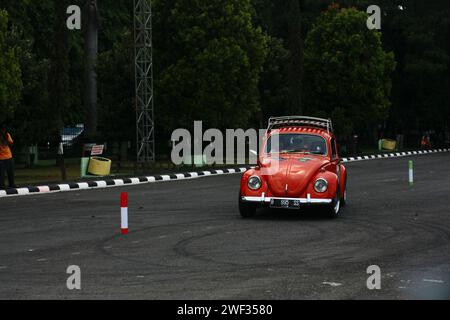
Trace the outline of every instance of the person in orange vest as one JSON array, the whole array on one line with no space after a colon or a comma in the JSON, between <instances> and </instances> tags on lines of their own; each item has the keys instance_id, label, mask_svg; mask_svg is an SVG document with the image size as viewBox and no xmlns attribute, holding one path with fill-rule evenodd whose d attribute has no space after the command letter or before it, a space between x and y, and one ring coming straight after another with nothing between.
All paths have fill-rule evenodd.
<instances>
[{"instance_id":1,"label":"person in orange vest","mask_svg":"<svg viewBox=\"0 0 450 320\"><path fill-rule=\"evenodd\" d=\"M422 149L429 149L431 148L431 144L429 135L430 134L426 133L422 136L420 143Z\"/></svg>"},{"instance_id":2,"label":"person in orange vest","mask_svg":"<svg viewBox=\"0 0 450 320\"><path fill-rule=\"evenodd\" d=\"M5 178L5 171L8 176L9 188L16 188L14 181L14 166L12 153L10 147L14 144L10 134L8 132L5 124L2 124L0 130L0 190L5 188L4 180Z\"/></svg>"}]
</instances>

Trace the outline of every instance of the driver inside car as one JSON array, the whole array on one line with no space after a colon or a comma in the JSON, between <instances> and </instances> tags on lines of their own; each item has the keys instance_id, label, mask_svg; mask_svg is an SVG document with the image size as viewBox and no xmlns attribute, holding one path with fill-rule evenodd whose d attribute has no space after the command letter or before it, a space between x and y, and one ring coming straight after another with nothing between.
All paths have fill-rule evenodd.
<instances>
[{"instance_id":1,"label":"driver inside car","mask_svg":"<svg viewBox=\"0 0 450 320\"><path fill-rule=\"evenodd\" d=\"M306 145L306 143L304 143L302 138L300 137L293 137L292 140L292 145L291 150L295 150L297 151L304 150L308 150L304 148L307 146Z\"/></svg>"}]
</instances>

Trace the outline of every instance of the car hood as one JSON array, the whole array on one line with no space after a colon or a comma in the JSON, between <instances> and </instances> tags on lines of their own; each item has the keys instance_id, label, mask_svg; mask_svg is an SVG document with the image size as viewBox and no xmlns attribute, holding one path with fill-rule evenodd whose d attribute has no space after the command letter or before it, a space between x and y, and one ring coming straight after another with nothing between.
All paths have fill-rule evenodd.
<instances>
[{"instance_id":1,"label":"car hood","mask_svg":"<svg viewBox=\"0 0 450 320\"><path fill-rule=\"evenodd\" d=\"M265 170L263 174L268 184L268 188L273 196L286 197L298 197L304 192L312 178L314 177L320 168L330 162L322 156L297 153L291 153L289 154L282 154L275 156L271 156L261 159L261 168Z\"/></svg>"}]
</instances>

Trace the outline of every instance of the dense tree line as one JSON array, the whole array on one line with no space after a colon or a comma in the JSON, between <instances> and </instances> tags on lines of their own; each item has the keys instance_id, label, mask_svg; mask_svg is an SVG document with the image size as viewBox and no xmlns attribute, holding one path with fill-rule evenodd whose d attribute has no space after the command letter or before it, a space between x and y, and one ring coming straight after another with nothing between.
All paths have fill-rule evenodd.
<instances>
[{"instance_id":1,"label":"dense tree line","mask_svg":"<svg viewBox=\"0 0 450 320\"><path fill-rule=\"evenodd\" d=\"M386 119L390 105L391 75L395 67L394 53L384 51L381 45L381 34L368 29L366 25L367 15L363 12L353 9L341 9L338 5L334 5L318 18L305 40L304 61L303 94L306 113L321 116L331 116L340 134L346 136L356 132L366 133L366 137L370 137L371 130L375 132L372 139L376 139L377 124Z\"/></svg>"},{"instance_id":2,"label":"dense tree line","mask_svg":"<svg viewBox=\"0 0 450 320\"><path fill-rule=\"evenodd\" d=\"M365 26L366 8L374 1L358 0L333 1L315 0L153 0L154 71L155 83L155 110L158 142L165 146L172 130L178 127L191 127L193 120L203 120L208 127L263 127L268 117L276 115L303 114L332 117L341 136L359 133L367 143L373 143L377 131L383 130L385 135L394 136L399 133L414 135L426 130L435 130L439 133L450 130L450 112L448 94L450 86L450 7L447 1L381 0L377 3L382 9L381 31L368 30ZM0 7L0 121L9 120L17 139L23 145L58 140L60 127L85 122L86 111L83 106L83 35L81 31L70 31L65 28L66 9L69 4L84 5L85 1L47 0L3 0ZM102 139L110 141L135 141L133 37L133 2L128 0L98 0L101 22L99 38L98 81L99 130Z\"/></svg>"}]
</instances>

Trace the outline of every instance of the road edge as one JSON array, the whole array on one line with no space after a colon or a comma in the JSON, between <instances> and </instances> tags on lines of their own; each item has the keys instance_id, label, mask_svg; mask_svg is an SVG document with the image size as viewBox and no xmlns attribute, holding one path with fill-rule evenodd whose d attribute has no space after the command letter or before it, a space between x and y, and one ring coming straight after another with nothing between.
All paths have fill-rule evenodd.
<instances>
[{"instance_id":1,"label":"road edge","mask_svg":"<svg viewBox=\"0 0 450 320\"><path fill-rule=\"evenodd\" d=\"M98 189L112 187L126 186L135 185L158 182L191 179L217 175L241 173L246 171L251 166L223 169L200 171L179 173L165 174L127 178L111 179L82 182L64 183L39 186L33 186L18 188L10 188L6 190L0 190L0 198L16 196L20 196L42 194L81 190ZM369 160L374 160L401 157L439 153L446 152L450 152L450 149L446 148L444 149L438 149L400 152L351 157L342 158L342 163Z\"/></svg>"}]
</instances>

